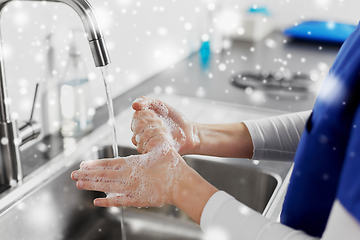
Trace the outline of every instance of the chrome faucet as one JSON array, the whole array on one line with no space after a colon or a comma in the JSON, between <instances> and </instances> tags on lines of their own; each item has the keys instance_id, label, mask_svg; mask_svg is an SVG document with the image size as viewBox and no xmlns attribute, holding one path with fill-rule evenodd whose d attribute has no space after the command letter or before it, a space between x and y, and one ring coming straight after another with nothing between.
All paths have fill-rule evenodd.
<instances>
[{"instance_id":1,"label":"chrome faucet","mask_svg":"<svg viewBox=\"0 0 360 240\"><path fill-rule=\"evenodd\" d=\"M0 141L0 185L10 185L21 181L23 177L19 151L19 147L23 141L20 136L28 135L29 128L22 129L18 129L16 122L11 119L8 101L7 87L5 77L4 61L3 60L2 47L0 44ZM104 39L98 22L93 9L89 2L86 0L44 0L50 2L55 2L64 3L73 8L78 14L83 22L96 67L102 67L108 65L110 61ZM0 15L5 5L13 0L0 0ZM22 0L25 1L32 1L30 0Z\"/></svg>"}]
</instances>

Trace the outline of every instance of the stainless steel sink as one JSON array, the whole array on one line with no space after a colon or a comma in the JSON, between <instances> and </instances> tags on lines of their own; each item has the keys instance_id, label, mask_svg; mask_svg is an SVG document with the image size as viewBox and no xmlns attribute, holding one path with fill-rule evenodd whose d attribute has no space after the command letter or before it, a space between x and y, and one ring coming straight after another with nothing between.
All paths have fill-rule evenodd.
<instances>
[{"instance_id":1,"label":"stainless steel sink","mask_svg":"<svg viewBox=\"0 0 360 240\"><path fill-rule=\"evenodd\" d=\"M230 194L240 201L258 212L263 213L268 203L278 184L278 180L272 175L258 169L242 166L235 166L225 163L210 161L207 157L193 156L185 156L184 158L188 165L190 166L214 186ZM97 152L97 157L95 154L94 158L113 158L112 147L110 146L101 147ZM126 147L119 147L119 155L123 156L135 155L139 153L135 149ZM183 216L187 214L178 214L181 212L173 207L165 207L170 214L175 216L179 215ZM163 211L164 208L155 208L151 210L157 212Z\"/></svg>"},{"instance_id":2,"label":"stainless steel sink","mask_svg":"<svg viewBox=\"0 0 360 240\"><path fill-rule=\"evenodd\" d=\"M75 182L70 179L70 174L73 170L78 169L79 162L84 160L101 158L112 157L112 152L109 146L92 149L88 155L77 160L73 165L58 173L10 207L0 215L0 239L14 240L29 239L82 239L86 240L99 239L120 239L121 234L118 208L99 208L92 205L93 198L104 196L103 193L79 190L75 187ZM252 164L246 165L239 160L239 164L234 164L223 159L193 156L183 157L188 164L201 174L207 180L218 188L227 192L262 214L277 191L281 182L280 177L265 170L260 166ZM187 215L173 206L165 206L161 208L150 208L146 209L128 208L124 209L126 231L127 239L202 239L202 234L198 225L191 221ZM137 153L135 149L123 147L119 147L121 157Z\"/></svg>"}]
</instances>

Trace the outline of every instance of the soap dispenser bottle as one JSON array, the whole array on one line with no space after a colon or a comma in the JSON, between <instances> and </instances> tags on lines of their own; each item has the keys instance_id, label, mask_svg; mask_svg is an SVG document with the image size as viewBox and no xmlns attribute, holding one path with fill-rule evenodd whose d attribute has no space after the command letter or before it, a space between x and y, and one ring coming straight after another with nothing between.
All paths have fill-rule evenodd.
<instances>
[{"instance_id":1,"label":"soap dispenser bottle","mask_svg":"<svg viewBox=\"0 0 360 240\"><path fill-rule=\"evenodd\" d=\"M65 72L63 75L63 79L59 86L61 111L61 133L63 137L81 137L93 129L93 121L94 109L92 108L90 90L90 85L87 72L81 54L76 45L76 32L72 31L73 38L71 44L70 43L69 57Z\"/></svg>"}]
</instances>

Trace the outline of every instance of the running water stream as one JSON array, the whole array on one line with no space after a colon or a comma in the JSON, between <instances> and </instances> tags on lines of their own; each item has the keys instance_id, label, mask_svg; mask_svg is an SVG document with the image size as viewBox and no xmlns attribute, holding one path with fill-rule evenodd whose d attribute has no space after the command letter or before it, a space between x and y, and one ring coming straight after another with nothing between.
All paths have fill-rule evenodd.
<instances>
[{"instance_id":1,"label":"running water stream","mask_svg":"<svg viewBox=\"0 0 360 240\"><path fill-rule=\"evenodd\" d=\"M101 68L103 78L104 82L107 100L108 111L109 115L109 124L111 128L112 138L112 144L113 154L114 158L115 158L119 157L116 130L115 120L114 113L112 97L110 88L108 85L108 69L106 66ZM122 240L126 240L126 236L124 224L124 218L123 207L120 207L120 220L121 228Z\"/></svg>"}]
</instances>

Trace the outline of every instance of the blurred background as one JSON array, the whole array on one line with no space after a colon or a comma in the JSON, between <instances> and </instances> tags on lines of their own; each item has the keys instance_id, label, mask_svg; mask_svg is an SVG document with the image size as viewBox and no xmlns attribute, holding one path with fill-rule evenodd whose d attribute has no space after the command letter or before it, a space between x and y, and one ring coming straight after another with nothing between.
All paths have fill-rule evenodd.
<instances>
[{"instance_id":1,"label":"blurred background","mask_svg":"<svg viewBox=\"0 0 360 240\"><path fill-rule=\"evenodd\" d=\"M266 8L261 20L269 23L269 29L259 30L264 32L276 29L281 30L305 20L319 20L339 22L356 25L360 17L359 13L360 5L359 0L217 0L113 0L107 1L89 0L95 10L103 29L112 62L109 66L109 80L114 97L135 86L150 77L168 68L193 53L198 51L203 41L210 37L209 29L221 29L223 34L245 36L246 30L239 22L246 17L250 9ZM45 86L44 81L49 78L57 84L63 77L68 60L71 38L70 30L75 29L83 30L83 26L79 18L74 11L65 5L44 2L14 2L9 4L3 14L1 23L6 74L7 79L12 115L15 119L24 120L29 117L36 82L40 83L40 87ZM100 70L95 68L87 42L81 33L77 45L83 57L91 87L91 104L94 108L105 104L105 93ZM48 53L50 46L54 49L54 65L50 70L52 76L49 77ZM39 119L40 110L35 110L35 119ZM215 53L221 51L222 46L214 50ZM41 107L40 99L36 105L37 109Z\"/></svg>"}]
</instances>

